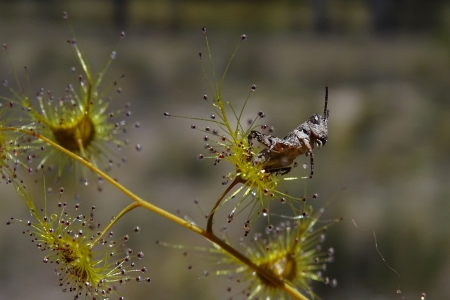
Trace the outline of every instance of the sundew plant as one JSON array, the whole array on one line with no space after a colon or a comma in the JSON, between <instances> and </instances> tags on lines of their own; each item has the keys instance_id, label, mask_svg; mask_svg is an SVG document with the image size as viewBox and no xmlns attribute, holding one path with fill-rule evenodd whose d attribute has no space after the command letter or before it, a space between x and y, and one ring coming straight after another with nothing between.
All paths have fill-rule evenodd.
<instances>
[{"instance_id":1,"label":"sundew plant","mask_svg":"<svg viewBox=\"0 0 450 300\"><path fill-rule=\"evenodd\" d=\"M284 138L272 136L272 129L261 121L266 116L263 111L254 112L254 119L248 120L243 117L247 104L257 89L256 85L249 86L243 101L223 98L222 92L226 85L226 75L240 46L248 39L242 35L225 69L217 75L205 28L202 28L206 43L206 51L199 54L201 69L209 88L203 99L212 111L208 117L189 116L176 112L160 113L170 119L164 122L184 122L203 135L205 153L198 154L198 160L229 166L229 170L223 177L222 188L217 190L217 198L210 201L204 224L198 224L182 218L153 204L154 199L142 199L112 177L109 172L117 157L113 148L127 146L128 140L122 136L128 128L139 127L139 122L132 121L129 103L123 103L122 110L111 110L110 104L120 100L121 89L116 81L110 84L104 84L104 76L117 54L114 48L98 73L92 70L89 60L102 58L88 58L82 50L82 41L76 40L72 29L72 37L67 41L82 73L76 73L76 84L68 84L61 96L43 88L32 93L24 86L14 68L15 62L9 57L7 44L2 44L13 75L13 80L4 79L0 111L0 146L3 189L14 188L20 200L9 200L23 206L30 214L30 220L15 218L7 219L7 225L23 226L23 230L40 252L44 264L53 264L62 291L71 293L74 299L116 299L132 298L121 294L120 285L130 282L139 283L152 282L145 274L148 269L140 264L145 252L131 250L127 245L130 235L116 237L111 229L129 212L138 208L147 210L150 218L155 213L178 225L180 231L188 230L210 241L210 247L176 246L176 241L162 241L161 245L195 250L206 255L217 275L235 276L239 278L239 292L232 297L247 299L316 299L311 283L318 282L335 286L337 281L326 276L326 266L334 260L334 249L322 246L327 228L341 219L322 220L323 209L315 210L311 203L318 194L291 195L282 190L293 181L301 185L310 179L298 169L290 170L298 164L294 160L300 155L307 154L313 160L312 150L325 144L327 136L327 99L323 117L316 114ZM82 185L88 185L90 173L127 196L130 203L122 208L106 225L94 222L94 214L101 215L102 211L93 207L86 213L81 213L80 205L67 200L64 188L55 191L45 186L47 175L56 172L58 178L81 178ZM235 245L214 219L215 212L225 209L224 203L232 203L233 208L227 212L229 226L243 228L241 245ZM282 215L283 222L273 223L272 208L278 205L290 206L292 215ZM245 215L245 224L237 224L233 219L238 215ZM259 224L266 228L264 233L256 232L254 224ZM151 233L138 238L152 239ZM313 126L323 120L319 129ZM120 40L126 36L122 31Z\"/></svg>"}]
</instances>

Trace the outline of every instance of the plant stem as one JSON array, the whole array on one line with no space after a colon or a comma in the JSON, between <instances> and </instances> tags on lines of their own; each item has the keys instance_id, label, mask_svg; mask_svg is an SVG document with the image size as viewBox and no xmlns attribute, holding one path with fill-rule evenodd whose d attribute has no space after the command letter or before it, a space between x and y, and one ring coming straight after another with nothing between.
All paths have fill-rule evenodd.
<instances>
[{"instance_id":1,"label":"plant stem","mask_svg":"<svg viewBox=\"0 0 450 300\"><path fill-rule=\"evenodd\" d=\"M133 202L125 208L108 224L97 238L92 243L92 244L91 248L95 246L98 242L111 227L124 215L133 209L138 207L141 205L137 202Z\"/></svg>"},{"instance_id":2,"label":"plant stem","mask_svg":"<svg viewBox=\"0 0 450 300\"><path fill-rule=\"evenodd\" d=\"M213 225L213 220L215 212L217 208L223 199L229 192L234 186L240 182L240 177L236 177L234 180L227 188L218 200L213 208L209 214L207 223L207 227L206 231L209 233L213 233L212 227Z\"/></svg>"},{"instance_id":3,"label":"plant stem","mask_svg":"<svg viewBox=\"0 0 450 300\"><path fill-rule=\"evenodd\" d=\"M289 283L275 276L267 270L263 269L254 263L247 257L228 244L223 240L211 232L209 232L166 211L144 200L133 193L98 168L90 162L84 159L42 135L33 131L11 127L7 127L3 128L0 128L0 130L18 131L35 137L45 142L51 146L56 148L75 160L82 164L89 169L96 173L130 198L135 201L135 205L129 205L124 211L133 209L139 205L170 220L204 237L210 241L216 244L223 249L272 283L277 287L298 300L309 300ZM228 188L227 190L231 189L233 184ZM235 186L239 181L234 184ZM221 197L223 198L225 194Z\"/></svg>"}]
</instances>

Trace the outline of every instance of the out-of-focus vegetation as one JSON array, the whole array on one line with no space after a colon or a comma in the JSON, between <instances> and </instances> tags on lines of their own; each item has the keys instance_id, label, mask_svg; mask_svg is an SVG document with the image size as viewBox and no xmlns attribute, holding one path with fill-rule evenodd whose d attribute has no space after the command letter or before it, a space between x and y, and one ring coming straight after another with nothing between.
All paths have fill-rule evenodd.
<instances>
[{"instance_id":1,"label":"out-of-focus vegetation","mask_svg":"<svg viewBox=\"0 0 450 300\"><path fill-rule=\"evenodd\" d=\"M99 69L123 29L128 35L120 46L110 74L112 81L124 73L123 92L117 99L117 103L131 102L135 119L141 122L141 130L130 132L130 139L144 148L137 156L133 148L120 154L129 156L128 163L112 172L129 188L145 198L172 211L179 210L201 225L205 220L194 204L196 198L207 212L222 191L222 176L229 170L206 161L198 162L196 156L204 150L201 134L191 130L189 121L163 118L163 111L208 118L210 112L201 97L208 91L198 61L198 52L206 52L201 27L207 27L214 61L220 74L243 32L248 37L232 64L224 84L224 98L238 107L244 101L251 84L259 86L250 101L245 117L254 117L259 110L265 111L267 124L275 126L275 135L283 136L315 112L321 112L325 82L330 86L329 140L325 147L315 152L315 178L308 182L308 192L320 194L318 206L331 197L336 198L326 213L330 217L342 216L347 220L328 232L326 246L334 246L336 262L326 271L340 283L335 289L318 284L315 291L325 299L398 299L403 295L409 299L418 299L422 291L431 299L444 299L448 296L450 236L448 232L450 207L450 98L450 4L445 1L332 0L281 1L0 1L0 42L6 42L19 77L26 81L22 66L27 65L31 92L43 87L61 95L66 85L75 79L69 68L77 63L65 41L72 35L60 16L63 10L68 12L78 40L94 68ZM203 278L201 272L209 267L194 256L185 258L180 251L155 247L154 240L187 245L207 244L198 237L161 218L142 211L133 212L123 223L124 231L139 225L143 231L135 242L145 251L151 284L144 286L126 286L123 291L127 298L138 299L150 296L155 299L227 299L239 291L227 292L227 287L235 285L234 281L218 277ZM62 299L50 266L43 265L30 248L28 240L19 236L20 228L0 227L1 272L0 277L0 299ZM103 193L82 187L81 198L102 208L105 223L127 200L105 185ZM5 221L11 216L28 218L12 192L2 186L1 215ZM400 273L402 295L396 294L398 279L377 254L372 232L357 230L349 219L355 219L360 228L375 229L379 249L389 264ZM0 62L0 78L13 78L4 55ZM243 231L238 220L228 226L231 235L239 236ZM285 184L290 193L302 193L303 183ZM227 208L214 220L226 224ZM304 175L299 167L292 172L297 175ZM305 156L299 162L309 162Z\"/></svg>"}]
</instances>

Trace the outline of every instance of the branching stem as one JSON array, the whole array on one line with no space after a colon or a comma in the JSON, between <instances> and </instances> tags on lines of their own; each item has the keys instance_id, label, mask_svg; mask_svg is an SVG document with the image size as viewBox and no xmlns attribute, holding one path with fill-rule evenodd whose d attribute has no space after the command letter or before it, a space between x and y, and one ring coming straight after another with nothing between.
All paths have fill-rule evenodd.
<instances>
[{"instance_id":1,"label":"branching stem","mask_svg":"<svg viewBox=\"0 0 450 300\"><path fill-rule=\"evenodd\" d=\"M309 300L306 296L302 295L299 291L288 282L275 276L274 274L258 266L247 257L228 244L212 232L212 217L210 218L211 222L211 231L205 230L156 206L144 200L133 193L98 168L90 162L70 151L66 149L44 136L31 130L22 129L13 127L0 128L0 131L5 130L16 131L38 138L51 146L61 151L94 172L107 181L134 201L135 203L126 207L121 213L122 215L131 210L139 206L143 207L168 219L202 236L212 242L249 267L279 288L284 291L295 299L300 300ZM233 186L240 182L235 179L216 204L214 211L221 201Z\"/></svg>"}]
</instances>

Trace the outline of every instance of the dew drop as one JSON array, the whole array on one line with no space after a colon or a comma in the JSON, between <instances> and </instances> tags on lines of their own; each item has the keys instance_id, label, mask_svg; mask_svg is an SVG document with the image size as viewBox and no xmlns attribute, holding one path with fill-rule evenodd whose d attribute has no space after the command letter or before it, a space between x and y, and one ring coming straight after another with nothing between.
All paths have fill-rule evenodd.
<instances>
[{"instance_id":1,"label":"dew drop","mask_svg":"<svg viewBox=\"0 0 450 300\"><path fill-rule=\"evenodd\" d=\"M136 122L134 126L136 127L134 128L140 128L140 122Z\"/></svg>"},{"instance_id":2,"label":"dew drop","mask_svg":"<svg viewBox=\"0 0 450 300\"><path fill-rule=\"evenodd\" d=\"M234 212L232 212L228 215L227 222L229 223L233 220L234 216Z\"/></svg>"},{"instance_id":3,"label":"dew drop","mask_svg":"<svg viewBox=\"0 0 450 300\"><path fill-rule=\"evenodd\" d=\"M257 86L256 85L252 85L251 87L251 91L255 91L257 88Z\"/></svg>"},{"instance_id":4,"label":"dew drop","mask_svg":"<svg viewBox=\"0 0 450 300\"><path fill-rule=\"evenodd\" d=\"M8 80L4 79L2 82L4 87L5 85L5 88L8 84Z\"/></svg>"},{"instance_id":5,"label":"dew drop","mask_svg":"<svg viewBox=\"0 0 450 300\"><path fill-rule=\"evenodd\" d=\"M420 298L421 300L425 300L426 298L426 293L422 293Z\"/></svg>"},{"instance_id":6,"label":"dew drop","mask_svg":"<svg viewBox=\"0 0 450 300\"><path fill-rule=\"evenodd\" d=\"M321 234L319 237L319 242L322 243L324 242L326 237L325 234Z\"/></svg>"},{"instance_id":7,"label":"dew drop","mask_svg":"<svg viewBox=\"0 0 450 300\"><path fill-rule=\"evenodd\" d=\"M117 52L116 51L112 51L111 54L111 58L114 59L116 58L117 54Z\"/></svg>"},{"instance_id":8,"label":"dew drop","mask_svg":"<svg viewBox=\"0 0 450 300\"><path fill-rule=\"evenodd\" d=\"M203 100L207 101L208 100L208 96L206 95L204 95L203 98Z\"/></svg>"},{"instance_id":9,"label":"dew drop","mask_svg":"<svg viewBox=\"0 0 450 300\"><path fill-rule=\"evenodd\" d=\"M336 279L332 279L331 282L331 287L333 287L333 288L337 286L337 280Z\"/></svg>"},{"instance_id":10,"label":"dew drop","mask_svg":"<svg viewBox=\"0 0 450 300\"><path fill-rule=\"evenodd\" d=\"M191 129L196 129L196 125L194 124L192 124L191 127Z\"/></svg>"},{"instance_id":11,"label":"dew drop","mask_svg":"<svg viewBox=\"0 0 450 300\"><path fill-rule=\"evenodd\" d=\"M142 149L142 148L141 144L137 144L135 148L137 151L141 151Z\"/></svg>"},{"instance_id":12,"label":"dew drop","mask_svg":"<svg viewBox=\"0 0 450 300\"><path fill-rule=\"evenodd\" d=\"M314 199L317 199L318 198L318 194L316 193L312 195L313 200Z\"/></svg>"},{"instance_id":13,"label":"dew drop","mask_svg":"<svg viewBox=\"0 0 450 300\"><path fill-rule=\"evenodd\" d=\"M268 214L268 210L265 208L263 208L262 211L263 216L266 217Z\"/></svg>"},{"instance_id":14,"label":"dew drop","mask_svg":"<svg viewBox=\"0 0 450 300\"><path fill-rule=\"evenodd\" d=\"M164 112L164 116L169 117L170 117L170 113L166 112Z\"/></svg>"},{"instance_id":15,"label":"dew drop","mask_svg":"<svg viewBox=\"0 0 450 300\"><path fill-rule=\"evenodd\" d=\"M244 33L242 36L241 34L241 39L242 41L246 41L247 39L247 37Z\"/></svg>"},{"instance_id":16,"label":"dew drop","mask_svg":"<svg viewBox=\"0 0 450 300\"><path fill-rule=\"evenodd\" d=\"M64 188L62 186L60 189L60 194L63 194L64 192Z\"/></svg>"},{"instance_id":17,"label":"dew drop","mask_svg":"<svg viewBox=\"0 0 450 300\"><path fill-rule=\"evenodd\" d=\"M125 38L125 32L122 31L120 35L120 38L123 39Z\"/></svg>"},{"instance_id":18,"label":"dew drop","mask_svg":"<svg viewBox=\"0 0 450 300\"><path fill-rule=\"evenodd\" d=\"M216 118L214 114L211 114L210 118L211 116L211 119L215 120L214 119Z\"/></svg>"},{"instance_id":19,"label":"dew drop","mask_svg":"<svg viewBox=\"0 0 450 300\"><path fill-rule=\"evenodd\" d=\"M265 113L263 111L259 111L258 114L258 115L260 118L264 118L265 117Z\"/></svg>"},{"instance_id":20,"label":"dew drop","mask_svg":"<svg viewBox=\"0 0 450 300\"><path fill-rule=\"evenodd\" d=\"M206 27L202 27L202 32L205 33L206 33Z\"/></svg>"},{"instance_id":21,"label":"dew drop","mask_svg":"<svg viewBox=\"0 0 450 300\"><path fill-rule=\"evenodd\" d=\"M134 230L135 233L138 233L140 231L140 227L138 226L136 226Z\"/></svg>"},{"instance_id":22,"label":"dew drop","mask_svg":"<svg viewBox=\"0 0 450 300\"><path fill-rule=\"evenodd\" d=\"M197 156L197 158L199 161L204 159L204 155L200 154Z\"/></svg>"},{"instance_id":23,"label":"dew drop","mask_svg":"<svg viewBox=\"0 0 450 300\"><path fill-rule=\"evenodd\" d=\"M68 14L65 10L63 13L63 19L67 19L68 18Z\"/></svg>"}]
</instances>

